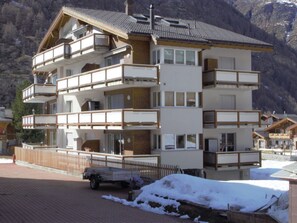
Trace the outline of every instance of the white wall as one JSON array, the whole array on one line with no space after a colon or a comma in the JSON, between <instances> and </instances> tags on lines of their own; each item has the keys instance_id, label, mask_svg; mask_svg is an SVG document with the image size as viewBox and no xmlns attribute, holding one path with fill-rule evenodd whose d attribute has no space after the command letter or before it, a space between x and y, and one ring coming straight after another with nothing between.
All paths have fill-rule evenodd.
<instances>
[{"instance_id":1,"label":"white wall","mask_svg":"<svg viewBox=\"0 0 297 223\"><path fill-rule=\"evenodd\" d=\"M202 169L203 167L203 151L201 150L192 150L186 151L182 150L180 151L175 150L171 151L161 151L161 163L164 164L176 165L180 167L178 168L185 169Z\"/></svg>"},{"instance_id":2,"label":"white wall","mask_svg":"<svg viewBox=\"0 0 297 223\"><path fill-rule=\"evenodd\" d=\"M218 59L221 57L234 57L235 59L235 69L238 70L251 70L251 51L249 50L232 49L224 48L211 48L211 49L203 51L203 65L204 63L204 59L209 58L214 59Z\"/></svg>"},{"instance_id":3,"label":"white wall","mask_svg":"<svg viewBox=\"0 0 297 223\"><path fill-rule=\"evenodd\" d=\"M203 106L204 110L219 109L221 108L221 99L220 95L236 95L236 110L252 110L252 92L249 90L243 90L233 89L235 90L229 89L204 89L203 94Z\"/></svg>"},{"instance_id":4,"label":"white wall","mask_svg":"<svg viewBox=\"0 0 297 223\"><path fill-rule=\"evenodd\" d=\"M192 91L197 92L201 92L202 90L202 68L198 66L181 65L165 64L161 64L160 67L160 90L163 91L185 91L189 92Z\"/></svg>"}]
</instances>

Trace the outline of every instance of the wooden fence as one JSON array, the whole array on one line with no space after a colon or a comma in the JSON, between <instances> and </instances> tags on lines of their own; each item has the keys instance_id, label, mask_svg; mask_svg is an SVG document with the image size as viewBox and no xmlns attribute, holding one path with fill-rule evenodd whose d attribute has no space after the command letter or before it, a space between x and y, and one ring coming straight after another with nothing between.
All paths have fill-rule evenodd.
<instances>
[{"instance_id":1,"label":"wooden fence","mask_svg":"<svg viewBox=\"0 0 297 223\"><path fill-rule=\"evenodd\" d=\"M79 151L55 149L48 150L46 149L28 149L17 147L15 149L16 160L26 162L32 164L64 171L68 173L75 174L82 173L86 167L94 166L103 167L115 167L127 169L139 170L142 177L150 178L151 179L156 180L168 175L178 172L178 166L160 164L159 156L157 162L153 162L135 161L135 159L143 159L151 156L125 156Z\"/></svg>"}]
</instances>

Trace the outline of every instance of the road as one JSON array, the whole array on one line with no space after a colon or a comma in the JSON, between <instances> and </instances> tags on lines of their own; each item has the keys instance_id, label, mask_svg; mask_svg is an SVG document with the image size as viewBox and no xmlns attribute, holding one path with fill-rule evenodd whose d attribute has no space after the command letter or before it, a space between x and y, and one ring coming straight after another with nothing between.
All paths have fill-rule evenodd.
<instances>
[{"instance_id":1,"label":"road","mask_svg":"<svg viewBox=\"0 0 297 223\"><path fill-rule=\"evenodd\" d=\"M127 198L127 190L123 190L119 186L110 184L100 185L99 191L93 191L89 189L88 182L83 180L78 177L21 166L10 163L6 164L0 163L0 222L7 223L65 223L69 222L74 223L88 222L109 223L172 223L178 222L183 223L194 222L189 220L183 220L176 217L154 214L107 200L100 197L103 195L111 195L123 198Z\"/></svg>"}]
</instances>

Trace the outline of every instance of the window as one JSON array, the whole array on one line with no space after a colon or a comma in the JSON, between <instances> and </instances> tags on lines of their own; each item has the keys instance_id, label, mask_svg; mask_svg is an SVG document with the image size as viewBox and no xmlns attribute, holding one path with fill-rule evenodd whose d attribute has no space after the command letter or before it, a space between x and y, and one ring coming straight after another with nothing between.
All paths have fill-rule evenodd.
<instances>
[{"instance_id":1,"label":"window","mask_svg":"<svg viewBox=\"0 0 297 223\"><path fill-rule=\"evenodd\" d=\"M164 49L164 63L167 64L173 64L174 62L174 50L172 49Z\"/></svg>"},{"instance_id":2,"label":"window","mask_svg":"<svg viewBox=\"0 0 297 223\"><path fill-rule=\"evenodd\" d=\"M176 106L184 106L185 104L184 100L185 96L184 98L184 92L177 92L176 95Z\"/></svg>"},{"instance_id":3,"label":"window","mask_svg":"<svg viewBox=\"0 0 297 223\"><path fill-rule=\"evenodd\" d=\"M153 137L153 149L161 149L161 135L157 134L154 134Z\"/></svg>"},{"instance_id":4,"label":"window","mask_svg":"<svg viewBox=\"0 0 297 223\"><path fill-rule=\"evenodd\" d=\"M190 107L196 107L196 93L194 92L187 92L186 95L186 101L187 105L185 106Z\"/></svg>"},{"instance_id":5,"label":"window","mask_svg":"<svg viewBox=\"0 0 297 223\"><path fill-rule=\"evenodd\" d=\"M174 141L175 143L175 138L173 134L166 134L164 135L164 139L165 143L164 141L165 147L165 149L175 149L175 145Z\"/></svg>"},{"instance_id":6,"label":"window","mask_svg":"<svg viewBox=\"0 0 297 223\"><path fill-rule=\"evenodd\" d=\"M176 135L176 148L179 149L184 149L185 147L185 135Z\"/></svg>"},{"instance_id":7,"label":"window","mask_svg":"<svg viewBox=\"0 0 297 223\"><path fill-rule=\"evenodd\" d=\"M195 65L195 51L186 51L186 65Z\"/></svg>"},{"instance_id":8,"label":"window","mask_svg":"<svg viewBox=\"0 0 297 223\"><path fill-rule=\"evenodd\" d=\"M72 101L66 101L66 107L65 111L68 112L72 112Z\"/></svg>"},{"instance_id":9,"label":"window","mask_svg":"<svg viewBox=\"0 0 297 223\"><path fill-rule=\"evenodd\" d=\"M203 97L202 92L199 92L199 107L202 108L203 106Z\"/></svg>"},{"instance_id":10,"label":"window","mask_svg":"<svg viewBox=\"0 0 297 223\"><path fill-rule=\"evenodd\" d=\"M187 144L187 149L195 149L197 148L196 135L197 134L191 134L187 135L187 141L186 146Z\"/></svg>"},{"instance_id":11,"label":"window","mask_svg":"<svg viewBox=\"0 0 297 223\"><path fill-rule=\"evenodd\" d=\"M66 133L66 148L72 148L73 146L73 142L74 142L73 138L73 134L71 133Z\"/></svg>"},{"instance_id":12,"label":"window","mask_svg":"<svg viewBox=\"0 0 297 223\"><path fill-rule=\"evenodd\" d=\"M178 64L184 64L184 51L182 50L175 50L175 63Z\"/></svg>"},{"instance_id":13,"label":"window","mask_svg":"<svg viewBox=\"0 0 297 223\"><path fill-rule=\"evenodd\" d=\"M174 106L174 92L165 92L165 106Z\"/></svg>"},{"instance_id":14,"label":"window","mask_svg":"<svg viewBox=\"0 0 297 223\"><path fill-rule=\"evenodd\" d=\"M157 59L156 60L158 65L160 62L160 50L157 50Z\"/></svg>"},{"instance_id":15,"label":"window","mask_svg":"<svg viewBox=\"0 0 297 223\"><path fill-rule=\"evenodd\" d=\"M152 53L152 64L156 64L156 58L157 60L156 53L155 49Z\"/></svg>"},{"instance_id":16,"label":"window","mask_svg":"<svg viewBox=\"0 0 297 223\"><path fill-rule=\"evenodd\" d=\"M153 107L159 107L160 105L160 92L153 92Z\"/></svg>"},{"instance_id":17,"label":"window","mask_svg":"<svg viewBox=\"0 0 297 223\"><path fill-rule=\"evenodd\" d=\"M222 133L221 136L221 138L220 151L234 151L235 149L235 137L236 139L235 133Z\"/></svg>"},{"instance_id":18,"label":"window","mask_svg":"<svg viewBox=\"0 0 297 223\"><path fill-rule=\"evenodd\" d=\"M106 97L107 101L107 108L110 109L120 109L124 108L124 95L122 94L117 94L113 95L109 95Z\"/></svg>"}]
</instances>

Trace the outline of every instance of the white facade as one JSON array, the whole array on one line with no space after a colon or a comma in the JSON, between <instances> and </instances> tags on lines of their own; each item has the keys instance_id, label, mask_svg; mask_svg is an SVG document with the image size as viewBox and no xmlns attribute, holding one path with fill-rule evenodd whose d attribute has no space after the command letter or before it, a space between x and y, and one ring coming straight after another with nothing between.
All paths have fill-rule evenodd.
<instances>
[{"instance_id":1,"label":"white facade","mask_svg":"<svg viewBox=\"0 0 297 223\"><path fill-rule=\"evenodd\" d=\"M133 46L124 42L111 45L112 34L106 35L100 28L80 25L77 19L72 18L59 29L59 38L70 41L43 51L33 57L33 69L42 72L48 72L52 84L57 84L56 100L44 101L49 104L51 119L56 119L57 125L57 130L49 129L49 144L57 144L58 147L76 150L83 150L84 143L94 140L99 141L97 152L117 154L161 154L161 163L175 165L183 169L204 169L204 150L211 152L245 151L252 147L252 128L259 119L257 112L252 111L252 90L256 88L259 80L258 73L251 71L251 51L232 48L221 48L210 46L203 49L199 46L186 45L175 43L171 46L159 44L151 40L149 44L148 54L151 60L144 64L123 64L132 60ZM26 103L33 99L35 87L25 90ZM208 59L212 59L212 74L206 68ZM88 107L90 102L96 102L96 108ZM27 118L31 125L36 124L33 119Z\"/></svg>"}]
</instances>

